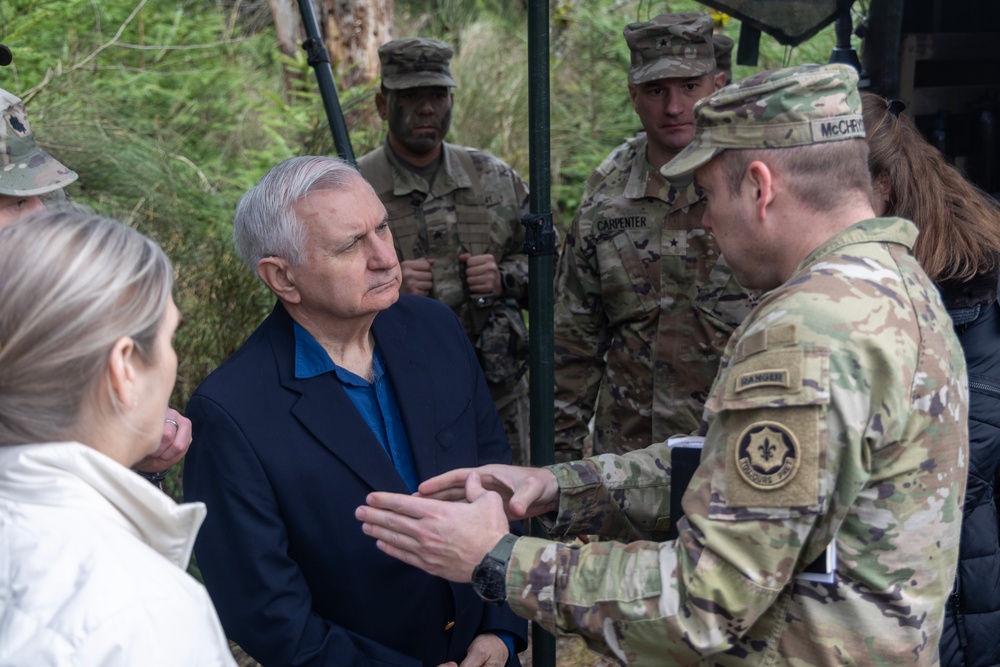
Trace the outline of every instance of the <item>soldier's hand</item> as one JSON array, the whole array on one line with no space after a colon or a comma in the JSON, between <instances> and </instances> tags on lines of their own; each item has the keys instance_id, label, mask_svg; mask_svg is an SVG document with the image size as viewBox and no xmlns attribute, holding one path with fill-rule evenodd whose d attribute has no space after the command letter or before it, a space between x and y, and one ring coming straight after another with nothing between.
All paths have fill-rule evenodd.
<instances>
[{"instance_id":1,"label":"soldier's hand","mask_svg":"<svg viewBox=\"0 0 1000 667\"><path fill-rule=\"evenodd\" d=\"M431 268L436 260L429 258L401 261L402 282L401 289L402 293L424 296L428 296L433 288L433 276Z\"/></svg>"},{"instance_id":2,"label":"soldier's hand","mask_svg":"<svg viewBox=\"0 0 1000 667\"><path fill-rule=\"evenodd\" d=\"M362 532L377 539L377 547L387 554L436 576L460 583L470 583L474 569L488 552L510 531L499 496L482 488L474 471L468 478L466 503L446 502L416 496L384 492L371 492L366 499L367 505L356 508L355 518L363 522Z\"/></svg>"},{"instance_id":3,"label":"soldier's hand","mask_svg":"<svg viewBox=\"0 0 1000 667\"><path fill-rule=\"evenodd\" d=\"M519 520L558 510L559 488L555 475L548 469L492 464L474 468L456 469L424 481L418 488L418 496L453 501L465 501L468 495L467 484L471 473L478 473L479 483L486 489L498 493L503 500L506 514L509 520Z\"/></svg>"},{"instance_id":4,"label":"soldier's hand","mask_svg":"<svg viewBox=\"0 0 1000 667\"><path fill-rule=\"evenodd\" d=\"M466 253L461 253L457 259L466 264L466 282L470 294L502 296L502 288L501 275L495 258L492 254L473 255Z\"/></svg>"}]
</instances>

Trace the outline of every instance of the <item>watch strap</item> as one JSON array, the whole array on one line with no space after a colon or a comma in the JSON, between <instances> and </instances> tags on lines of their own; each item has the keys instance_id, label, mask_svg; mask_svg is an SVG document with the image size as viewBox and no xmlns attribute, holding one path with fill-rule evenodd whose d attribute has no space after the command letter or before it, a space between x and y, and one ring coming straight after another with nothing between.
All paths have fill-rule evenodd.
<instances>
[{"instance_id":1,"label":"watch strap","mask_svg":"<svg viewBox=\"0 0 1000 667\"><path fill-rule=\"evenodd\" d=\"M514 545L519 536L512 534L507 534L501 539L487 555L486 557L498 563L503 565L505 570L513 550Z\"/></svg>"}]
</instances>

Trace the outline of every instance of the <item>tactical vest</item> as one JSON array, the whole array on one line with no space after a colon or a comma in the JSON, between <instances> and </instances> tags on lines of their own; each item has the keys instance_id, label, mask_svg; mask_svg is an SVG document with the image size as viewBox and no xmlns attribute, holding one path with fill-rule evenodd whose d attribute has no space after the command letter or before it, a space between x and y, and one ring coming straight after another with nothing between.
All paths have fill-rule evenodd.
<instances>
[{"instance_id":1,"label":"tactical vest","mask_svg":"<svg viewBox=\"0 0 1000 667\"><path fill-rule=\"evenodd\" d=\"M455 223L446 238L436 239L425 227L426 221L423 208L427 195L418 192L409 197L399 197L394 192L392 169L384 145L359 160L358 167L385 206L400 260L404 261L429 256L457 256L459 249L474 255L490 253L500 257L504 248L494 244L491 232L494 222L488 211L489 204L481 184L479 173L467 148L445 144L445 150L456 159L461 169L468 175L472 187L455 189L451 194L455 208ZM518 304L500 299L484 307L478 306L463 289L462 299L451 302L442 299L456 314L462 322L475 348L485 375L491 384L512 384L521 376L526 368L528 334Z\"/></svg>"},{"instance_id":2,"label":"tactical vest","mask_svg":"<svg viewBox=\"0 0 1000 667\"><path fill-rule=\"evenodd\" d=\"M418 213L425 201L395 197L392 169L383 146L363 158L358 163L359 168L387 209L388 218L392 223L392 230L402 260L416 259L424 255L415 252L417 238L426 230L421 229L422 213ZM471 188L459 188L452 193L456 211L455 231L458 245L470 254L482 254L491 251L490 219L478 172L467 149L446 144L446 150L457 159L463 171L470 177Z\"/></svg>"}]
</instances>

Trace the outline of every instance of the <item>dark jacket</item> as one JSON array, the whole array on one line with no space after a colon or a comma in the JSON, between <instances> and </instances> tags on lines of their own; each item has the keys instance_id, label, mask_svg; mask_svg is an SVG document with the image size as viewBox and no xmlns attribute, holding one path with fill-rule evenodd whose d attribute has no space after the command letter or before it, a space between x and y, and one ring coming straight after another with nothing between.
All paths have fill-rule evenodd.
<instances>
[{"instance_id":1,"label":"dark jacket","mask_svg":"<svg viewBox=\"0 0 1000 667\"><path fill-rule=\"evenodd\" d=\"M292 320L280 303L235 355L200 384L186 410L194 425L194 440L185 463L185 499L205 501L209 513L195 545L198 564L228 636L266 666L435 665L449 661L461 662L472 639L483 632L507 630L518 636L518 651L524 648L527 624L507 608L484 603L468 584L452 584L385 555L363 531L353 512L373 489L409 493L401 477L332 372L306 379L295 379L295 346ZM418 478L425 479L454 468L511 461L510 449L472 348L457 318L443 305L426 298L402 296L395 305L377 315L372 328L412 446Z\"/></svg>"},{"instance_id":2,"label":"dark jacket","mask_svg":"<svg viewBox=\"0 0 1000 667\"><path fill-rule=\"evenodd\" d=\"M1000 306L997 301L997 275L994 271L962 285L944 283L940 286L967 360L970 391L969 429L970 447L968 484L963 513L959 564L954 590L947 606L944 628L940 645L942 667L991 667L1000 665L1000 531L997 490L1000 467Z\"/></svg>"}]
</instances>

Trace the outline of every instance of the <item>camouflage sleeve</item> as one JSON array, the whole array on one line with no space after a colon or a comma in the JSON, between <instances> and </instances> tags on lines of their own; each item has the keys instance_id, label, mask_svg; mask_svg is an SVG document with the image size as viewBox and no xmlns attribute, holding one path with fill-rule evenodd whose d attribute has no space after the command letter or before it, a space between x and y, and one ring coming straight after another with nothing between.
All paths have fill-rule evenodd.
<instances>
[{"instance_id":1,"label":"camouflage sleeve","mask_svg":"<svg viewBox=\"0 0 1000 667\"><path fill-rule=\"evenodd\" d=\"M578 546L525 537L517 541L507 574L508 600L516 612L554 632L581 634L592 647L628 664L689 664L722 651L759 651L745 639L767 642L786 625L784 605L775 603L799 572L823 552L836 535L841 554L837 577L858 580L873 623L922 623L918 613L910 610L919 586L948 589L947 574L915 577L912 564L941 560L942 544L951 544L952 529L939 530L933 523L954 523L960 512L962 470L947 467L962 457L941 447L959 448L960 435L949 428L964 425L959 384L963 374L959 355L951 370L957 381L936 379L914 370L923 354L921 334L904 305L884 327L844 326L843 312L870 314L871 310L838 294L840 311L812 295L790 324L787 306L758 313L760 327L748 326L706 409L716 414L707 433L702 461L684 496L679 540L669 542L595 543ZM592 462L555 467L561 483L586 487L598 476L611 487L593 512L637 512L613 491L630 473ZM816 590L827 610L811 621L818 632L835 632L838 611L830 605L858 604L850 586ZM641 480L654 473L655 463L634 477ZM666 485L653 488L653 506ZM913 440L921 432L932 436L925 443ZM623 463L622 458L606 458L607 464ZM905 525L925 527L913 534Z\"/></svg>"},{"instance_id":2,"label":"camouflage sleeve","mask_svg":"<svg viewBox=\"0 0 1000 667\"><path fill-rule=\"evenodd\" d=\"M560 491L560 503L557 511L541 519L550 535L560 537L598 534L606 538L626 540L645 539L662 539L669 526L670 513L669 500L670 476L669 451L664 442L620 456L609 454L548 466L557 478Z\"/></svg>"},{"instance_id":3,"label":"camouflage sleeve","mask_svg":"<svg viewBox=\"0 0 1000 667\"><path fill-rule=\"evenodd\" d=\"M522 306L526 306L528 294L528 258L524 247L525 229L521 222L522 217L529 212L529 195L527 186L515 171L508 167L509 189L514 192L511 202L502 202L510 210L504 212L509 226L509 236L504 248L504 256L498 259L498 267L500 271L504 297L517 300Z\"/></svg>"},{"instance_id":4,"label":"camouflage sleeve","mask_svg":"<svg viewBox=\"0 0 1000 667\"><path fill-rule=\"evenodd\" d=\"M609 322L603 309L600 274L593 242L589 234L590 225L587 215L592 199L583 203L564 242L555 277L554 313L555 445L557 461L582 458L584 439L587 435L605 365L604 357L610 343Z\"/></svg>"},{"instance_id":5,"label":"camouflage sleeve","mask_svg":"<svg viewBox=\"0 0 1000 667\"><path fill-rule=\"evenodd\" d=\"M729 649L746 629L766 612L796 571L817 516L815 505L802 512L742 516L740 521L714 516L710 506L719 501L718 471L725 469L726 434L720 427L726 415L719 415L708 434L704 458L684 498L685 517L680 521L681 539L670 542L637 541L629 543L599 542L578 546L530 538L518 540L507 575L508 600L516 612L554 632L581 634L592 648L609 654L626 664L691 664L705 656ZM656 477L654 461L647 461L645 470L634 475L612 464L629 462L622 457L607 457L610 467L600 471L591 459L589 475L609 476L610 487L602 493L592 491L590 502L572 489L570 463L562 471L560 482L571 485L570 494L580 496L574 505L584 505L583 514L595 522L591 526L622 531L624 516L644 516L647 523L663 511L657 509L665 494L669 498L666 470ZM659 477L659 482L620 493L614 487L626 479L640 480ZM651 508L639 509L624 499L647 491ZM601 512L620 515L617 519L602 518Z\"/></svg>"}]
</instances>

